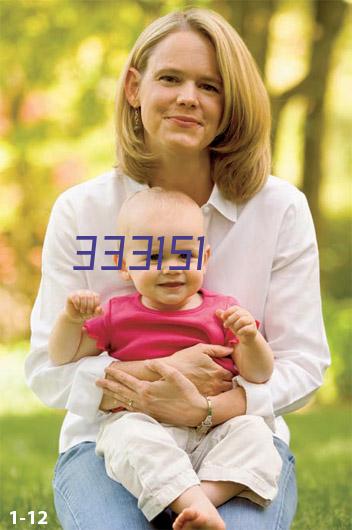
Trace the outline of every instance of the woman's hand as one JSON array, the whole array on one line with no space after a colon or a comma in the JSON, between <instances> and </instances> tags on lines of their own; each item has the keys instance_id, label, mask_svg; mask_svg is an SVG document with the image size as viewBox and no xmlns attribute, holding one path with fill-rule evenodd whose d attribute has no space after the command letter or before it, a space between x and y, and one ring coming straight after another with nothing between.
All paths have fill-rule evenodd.
<instances>
[{"instance_id":1,"label":"woman's hand","mask_svg":"<svg viewBox=\"0 0 352 530\"><path fill-rule=\"evenodd\" d=\"M213 358L218 358L227 356L232 353L232 348L217 345L203 344L197 344L197 345L181 350L161 361L176 369L191 381L197 388L200 393L205 396L213 396L232 389L233 387L232 381L233 375L228 371L214 361Z\"/></svg>"},{"instance_id":2,"label":"woman's hand","mask_svg":"<svg viewBox=\"0 0 352 530\"><path fill-rule=\"evenodd\" d=\"M176 369L159 360L148 361L148 368L156 373L161 378L155 382L142 381L128 374L121 371L115 366L109 366L105 372L114 379L104 379L97 381L97 385L103 388L104 396L111 397L110 407L122 406L130 411L144 412L159 421L184 426L198 426L207 414L207 403L203 396L199 393L195 385Z\"/></svg>"}]
</instances>

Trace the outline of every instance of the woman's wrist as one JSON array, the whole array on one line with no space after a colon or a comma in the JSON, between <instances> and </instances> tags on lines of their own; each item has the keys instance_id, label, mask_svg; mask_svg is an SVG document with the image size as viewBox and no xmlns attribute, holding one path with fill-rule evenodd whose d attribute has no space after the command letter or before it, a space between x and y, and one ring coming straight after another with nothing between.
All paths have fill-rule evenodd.
<instances>
[{"instance_id":1,"label":"woman's wrist","mask_svg":"<svg viewBox=\"0 0 352 530\"><path fill-rule=\"evenodd\" d=\"M206 402L207 406L207 411L206 416L202 421L196 428L197 432L200 434L205 434L209 431L213 424L212 419L212 403L209 397L205 397Z\"/></svg>"},{"instance_id":2,"label":"woman's wrist","mask_svg":"<svg viewBox=\"0 0 352 530\"><path fill-rule=\"evenodd\" d=\"M192 417L189 422L187 426L192 427L197 427L202 424L202 423L206 418L208 415L208 402L206 397L200 394L199 395L199 399L197 403L192 409Z\"/></svg>"}]
</instances>

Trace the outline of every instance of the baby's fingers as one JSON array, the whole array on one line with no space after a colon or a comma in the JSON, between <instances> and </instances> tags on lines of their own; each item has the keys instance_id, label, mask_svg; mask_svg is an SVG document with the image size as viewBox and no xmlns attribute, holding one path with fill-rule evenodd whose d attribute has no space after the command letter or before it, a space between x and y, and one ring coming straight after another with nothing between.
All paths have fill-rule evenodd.
<instances>
[{"instance_id":1,"label":"baby's fingers","mask_svg":"<svg viewBox=\"0 0 352 530\"><path fill-rule=\"evenodd\" d=\"M77 305L77 309L79 310L82 315L94 315L96 307L100 305L100 299L98 294L91 291L85 290L87 291L79 291L78 296L79 301Z\"/></svg>"},{"instance_id":2,"label":"baby's fingers","mask_svg":"<svg viewBox=\"0 0 352 530\"><path fill-rule=\"evenodd\" d=\"M225 310L219 309L218 309L215 311L215 315L221 319L223 319L224 311Z\"/></svg>"},{"instance_id":3,"label":"baby's fingers","mask_svg":"<svg viewBox=\"0 0 352 530\"><path fill-rule=\"evenodd\" d=\"M229 316L224 320L223 324L225 328L234 328L234 327L236 323L240 318L240 316L239 314L235 312Z\"/></svg>"},{"instance_id":4,"label":"baby's fingers","mask_svg":"<svg viewBox=\"0 0 352 530\"><path fill-rule=\"evenodd\" d=\"M79 294L76 293L71 295L68 298L68 303L71 303L77 312L80 312L81 306L81 299L79 295Z\"/></svg>"},{"instance_id":5,"label":"baby's fingers","mask_svg":"<svg viewBox=\"0 0 352 530\"><path fill-rule=\"evenodd\" d=\"M231 328L235 334L240 334L240 330L245 327L249 325L254 325L254 322L252 318L248 315L236 315L236 317L231 324L230 323ZM230 326L225 326L228 327Z\"/></svg>"},{"instance_id":6,"label":"baby's fingers","mask_svg":"<svg viewBox=\"0 0 352 530\"><path fill-rule=\"evenodd\" d=\"M234 314L236 314L240 311L242 311L242 309L240 306L234 305L230 307L223 311L222 312L222 316L223 320L225 320L229 317Z\"/></svg>"},{"instance_id":7,"label":"baby's fingers","mask_svg":"<svg viewBox=\"0 0 352 530\"><path fill-rule=\"evenodd\" d=\"M236 335L240 337L242 336L243 337L255 336L257 333L257 328L255 323L253 321L253 323L246 325L242 327L237 331L236 330Z\"/></svg>"},{"instance_id":8,"label":"baby's fingers","mask_svg":"<svg viewBox=\"0 0 352 530\"><path fill-rule=\"evenodd\" d=\"M103 312L103 310L100 304L100 298L98 294L96 293L92 293L93 296L92 297L91 304L89 308L90 309L89 313L95 316L101 315Z\"/></svg>"},{"instance_id":9,"label":"baby's fingers","mask_svg":"<svg viewBox=\"0 0 352 530\"><path fill-rule=\"evenodd\" d=\"M225 310L221 309L220 308L215 311L216 316L225 322L230 316L238 313L242 308L239 306L238 306L235 305L230 307Z\"/></svg>"},{"instance_id":10,"label":"baby's fingers","mask_svg":"<svg viewBox=\"0 0 352 530\"><path fill-rule=\"evenodd\" d=\"M89 301L90 300L89 295L83 294L80 296L80 300L79 309L81 314L86 314L88 313Z\"/></svg>"},{"instance_id":11,"label":"baby's fingers","mask_svg":"<svg viewBox=\"0 0 352 530\"><path fill-rule=\"evenodd\" d=\"M90 293L86 295L85 295L84 299L85 305L82 305L82 308L85 309L84 313L89 314L94 314L96 306L98 305L98 301L96 293Z\"/></svg>"}]
</instances>

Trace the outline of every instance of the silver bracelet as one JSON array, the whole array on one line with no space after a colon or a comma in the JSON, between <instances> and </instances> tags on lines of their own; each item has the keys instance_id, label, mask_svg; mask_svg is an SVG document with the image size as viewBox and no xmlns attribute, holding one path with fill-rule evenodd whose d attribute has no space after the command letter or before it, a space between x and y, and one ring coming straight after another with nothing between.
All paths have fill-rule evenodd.
<instances>
[{"instance_id":1,"label":"silver bracelet","mask_svg":"<svg viewBox=\"0 0 352 530\"><path fill-rule=\"evenodd\" d=\"M205 418L196 428L197 433L201 434L205 434L211 429L212 425L212 405L211 401L209 397L204 397L207 401L208 410L207 411L207 415Z\"/></svg>"}]
</instances>

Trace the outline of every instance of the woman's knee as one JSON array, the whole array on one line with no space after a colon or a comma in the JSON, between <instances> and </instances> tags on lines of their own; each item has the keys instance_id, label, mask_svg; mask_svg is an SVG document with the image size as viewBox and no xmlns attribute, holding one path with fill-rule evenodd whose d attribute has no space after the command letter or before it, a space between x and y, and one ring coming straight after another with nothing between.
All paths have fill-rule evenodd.
<instances>
[{"instance_id":1,"label":"woman's knee","mask_svg":"<svg viewBox=\"0 0 352 530\"><path fill-rule=\"evenodd\" d=\"M53 484L55 505L63 530L108 530L151 529L150 525L138 508L136 499L122 486L108 477L105 470L104 459L95 454L95 444L87 441L72 448L60 456L56 468Z\"/></svg>"}]
</instances>

